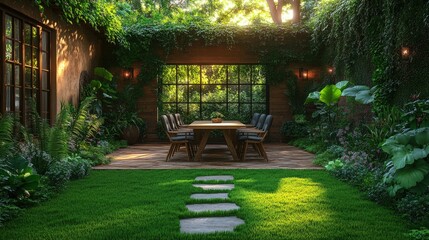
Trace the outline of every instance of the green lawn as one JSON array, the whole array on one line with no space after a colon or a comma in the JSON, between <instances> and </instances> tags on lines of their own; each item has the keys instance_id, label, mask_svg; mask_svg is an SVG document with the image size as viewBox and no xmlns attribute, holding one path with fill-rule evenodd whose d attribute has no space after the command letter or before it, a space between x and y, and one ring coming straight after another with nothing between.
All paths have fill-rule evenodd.
<instances>
[{"instance_id":1,"label":"green lawn","mask_svg":"<svg viewBox=\"0 0 429 240\"><path fill-rule=\"evenodd\" d=\"M0 231L0 239L221 239L344 239L404 239L403 233L407 232L410 227L391 211L364 199L356 189L337 180L324 171L300 170L115 170L92 171L91 176L81 180L71 182L66 190L55 198L28 210L21 216L6 224ZM236 188L230 192L231 201L237 203L242 209L231 213L223 213L222 215L236 215L244 220L247 224L238 227L234 233L222 233L203 235L189 235L179 233L179 218L203 214L188 214L185 203L196 202L189 199L190 194L201 191L191 186L196 175L233 174Z\"/></svg>"}]
</instances>

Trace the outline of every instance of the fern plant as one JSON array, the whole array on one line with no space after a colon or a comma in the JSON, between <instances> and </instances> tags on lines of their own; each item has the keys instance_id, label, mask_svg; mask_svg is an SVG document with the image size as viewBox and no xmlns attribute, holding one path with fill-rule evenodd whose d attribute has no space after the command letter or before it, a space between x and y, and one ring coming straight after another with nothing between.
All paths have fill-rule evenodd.
<instances>
[{"instance_id":1,"label":"fern plant","mask_svg":"<svg viewBox=\"0 0 429 240\"><path fill-rule=\"evenodd\" d=\"M0 114L0 159L9 156L13 151L13 139L12 135L13 129L13 119L10 115L2 116Z\"/></svg>"}]
</instances>

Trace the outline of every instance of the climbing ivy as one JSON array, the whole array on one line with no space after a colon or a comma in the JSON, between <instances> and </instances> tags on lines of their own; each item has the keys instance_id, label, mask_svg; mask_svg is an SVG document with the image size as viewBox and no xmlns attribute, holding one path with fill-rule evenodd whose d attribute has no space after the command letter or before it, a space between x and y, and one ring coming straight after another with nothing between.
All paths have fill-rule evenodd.
<instances>
[{"instance_id":1,"label":"climbing ivy","mask_svg":"<svg viewBox=\"0 0 429 240\"><path fill-rule=\"evenodd\" d=\"M429 61L427 53L429 48L426 43L429 31L428 18L429 3L425 1L393 1L389 0L371 1L333 0L329 1L321 1L317 4L314 14L309 23L310 28L314 29L312 34L314 46L318 50L324 50L331 53L326 64L333 64L336 68L337 74L357 82L368 81L358 76L369 76L363 72L370 72L372 83L379 86L376 95L375 107L388 104L392 102L401 103L411 94L418 92L425 97L429 96L429 86L427 82L428 68L421 68ZM403 45L409 47L411 51L411 57L405 60L400 56ZM356 67L363 64L367 67ZM419 85L423 87L414 88ZM409 84L410 81L416 84Z\"/></svg>"}]
</instances>

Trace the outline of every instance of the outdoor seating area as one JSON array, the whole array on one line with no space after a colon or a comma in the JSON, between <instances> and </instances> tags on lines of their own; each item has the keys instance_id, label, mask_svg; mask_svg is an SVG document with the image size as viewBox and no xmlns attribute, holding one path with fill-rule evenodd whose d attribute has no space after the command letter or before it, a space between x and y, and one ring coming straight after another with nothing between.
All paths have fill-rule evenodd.
<instances>
[{"instance_id":1,"label":"outdoor seating area","mask_svg":"<svg viewBox=\"0 0 429 240\"><path fill-rule=\"evenodd\" d=\"M219 122L207 121L196 121L185 125L181 119L180 113L174 113L176 114L161 115L161 120L163 128L170 142L170 149L166 157L166 161L169 161L182 146L186 149L189 161L200 161L210 135L211 131L218 130L222 132L225 141L234 161L246 161L246 155L249 144L253 147L264 160L268 162L268 157L264 148L263 143L269 132L273 119L272 115L254 113L249 125L244 124L239 121L223 121Z\"/></svg>"},{"instance_id":2,"label":"outdoor seating area","mask_svg":"<svg viewBox=\"0 0 429 240\"><path fill-rule=\"evenodd\" d=\"M275 0L0 0L0 239L23 240L69 239L244 240L331 240L429 240L429 60L429 1Z\"/></svg>"}]
</instances>

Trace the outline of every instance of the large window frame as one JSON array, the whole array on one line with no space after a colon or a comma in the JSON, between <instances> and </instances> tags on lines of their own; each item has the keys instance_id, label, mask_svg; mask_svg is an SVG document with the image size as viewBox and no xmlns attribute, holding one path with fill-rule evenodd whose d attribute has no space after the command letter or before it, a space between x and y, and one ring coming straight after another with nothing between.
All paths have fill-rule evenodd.
<instances>
[{"instance_id":1,"label":"large window frame","mask_svg":"<svg viewBox=\"0 0 429 240\"><path fill-rule=\"evenodd\" d=\"M1 94L0 103L0 114L14 114L27 127L30 123L30 115L32 100L33 98L37 110L42 118L51 121L52 117L52 99L54 74L55 44L55 31L41 23L34 20L12 10L0 4L0 30L1 36L0 57L1 61L0 68L0 90Z\"/></svg>"},{"instance_id":2,"label":"large window frame","mask_svg":"<svg viewBox=\"0 0 429 240\"><path fill-rule=\"evenodd\" d=\"M158 78L159 88L159 114L177 112L182 114L189 122L198 119L209 119L211 111L218 111L223 113L227 118L248 121L254 112L268 113L269 107L269 89L265 79L262 73L262 66L254 64L165 64L163 74ZM225 79L212 81L207 72L214 69L224 71ZM222 101L211 101L210 98L216 88L221 89L226 93ZM175 97L171 95L166 96L167 92L169 93L174 92ZM169 76L165 76L166 71L170 71ZM210 72L212 75L217 73ZM175 76L172 80L172 75Z\"/></svg>"}]
</instances>

